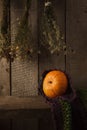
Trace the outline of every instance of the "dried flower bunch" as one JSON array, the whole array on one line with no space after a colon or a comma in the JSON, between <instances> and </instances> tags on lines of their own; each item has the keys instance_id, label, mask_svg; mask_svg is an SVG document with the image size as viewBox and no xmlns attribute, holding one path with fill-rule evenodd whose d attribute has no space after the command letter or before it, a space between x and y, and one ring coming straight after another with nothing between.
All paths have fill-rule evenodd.
<instances>
[{"instance_id":1,"label":"dried flower bunch","mask_svg":"<svg viewBox=\"0 0 87 130\"><path fill-rule=\"evenodd\" d=\"M10 32L9 28L10 30L8 20L9 14L7 12L9 11L8 7L9 9L9 3L8 5L9 0L2 0L3 6L3 12L1 24L1 27L0 30L1 28L0 33L0 58L5 57L8 59L10 58L10 53L9 55L11 47L10 46L10 33L8 32Z\"/></svg>"},{"instance_id":2,"label":"dried flower bunch","mask_svg":"<svg viewBox=\"0 0 87 130\"><path fill-rule=\"evenodd\" d=\"M15 40L11 43L11 33L10 16L9 12L10 6L9 0L2 0L3 6L3 14L1 23L0 38L0 58L5 57L6 57L8 61L9 59L12 61L16 58L25 59L30 57L34 55L32 54L36 54L41 53L40 50L36 49L35 45L35 41L34 41L31 27L28 20L29 18L29 13L31 5L32 0L26 0L26 6L23 17L19 20L17 21L20 23L17 27L15 36ZM41 19L40 28L40 35L39 40L40 38L40 44L44 46L47 50L48 49L51 54L59 54L62 52L66 55L67 52L73 50L70 48L71 50L67 47L63 37L61 34L60 29L56 21L53 10L52 2L51 2L48 0L46 0L44 4L44 8L42 17L39 19Z\"/></svg>"},{"instance_id":3,"label":"dried flower bunch","mask_svg":"<svg viewBox=\"0 0 87 130\"><path fill-rule=\"evenodd\" d=\"M29 15L29 10L31 6L31 0L27 0L25 11L23 18L22 18L18 27L17 33L15 39L15 43L14 41L13 47L15 48L16 52L16 57L20 57L21 59L25 59L29 57L29 56L33 54L35 49L34 48L34 44L33 46L34 41L33 38L32 33L31 29L32 30L28 21Z\"/></svg>"},{"instance_id":4,"label":"dried flower bunch","mask_svg":"<svg viewBox=\"0 0 87 130\"><path fill-rule=\"evenodd\" d=\"M67 52L72 50L71 49L71 48L66 46L66 44L64 40L64 38L61 33L60 29L56 21L53 9L52 2L51 2L48 0L46 0L45 4L44 5L44 11L41 22L40 31L40 42L43 46L47 48L51 54L61 54L59 53L63 52L65 56Z\"/></svg>"},{"instance_id":5,"label":"dried flower bunch","mask_svg":"<svg viewBox=\"0 0 87 130\"><path fill-rule=\"evenodd\" d=\"M15 39L12 44L11 42L11 38L10 21L8 20L10 16L8 15L9 9L10 8L9 5L9 0L2 0L3 8L3 15L1 23L0 39L0 58L4 57L8 60L10 59L12 62L14 59L15 58L19 58L24 59L30 56L34 51L33 52L34 48L33 43L34 42L31 30L31 28L28 21L29 15L29 10L31 6L31 0L26 0L26 4L24 13L23 17L19 20L18 21L17 31L15 35Z\"/></svg>"},{"instance_id":6,"label":"dried flower bunch","mask_svg":"<svg viewBox=\"0 0 87 130\"><path fill-rule=\"evenodd\" d=\"M66 49L66 45L62 43L64 42L61 41L63 41L62 37L60 33L60 31L55 19L53 12L52 3L48 1L46 3L45 1L44 9L44 13L42 17L43 17L41 23L41 34L40 32L41 36L41 40L40 40L42 45L46 46L48 49L52 54L55 53L60 53L60 51L64 50L64 46Z\"/></svg>"}]
</instances>

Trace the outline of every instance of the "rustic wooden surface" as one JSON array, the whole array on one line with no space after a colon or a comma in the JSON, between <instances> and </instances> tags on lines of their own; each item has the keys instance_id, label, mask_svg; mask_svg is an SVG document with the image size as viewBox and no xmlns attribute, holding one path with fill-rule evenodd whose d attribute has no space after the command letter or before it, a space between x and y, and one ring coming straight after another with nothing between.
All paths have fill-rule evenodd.
<instances>
[{"instance_id":1,"label":"rustic wooden surface","mask_svg":"<svg viewBox=\"0 0 87 130\"><path fill-rule=\"evenodd\" d=\"M24 109L45 109L49 108L49 104L48 106L47 103L46 104L45 99L43 99L43 98L39 96L35 96L26 98L22 97L24 98L20 97L19 99L19 97L11 96L4 96L0 97L0 109L5 110L9 110Z\"/></svg>"},{"instance_id":2,"label":"rustic wooden surface","mask_svg":"<svg viewBox=\"0 0 87 130\"><path fill-rule=\"evenodd\" d=\"M12 95L17 96L30 96L34 95L33 96L38 94L37 88L38 86L38 59L37 55L38 54L34 55L31 61L25 61L15 60L12 64ZM11 19L12 25L11 23L12 31L12 43L14 43L14 37L15 37L14 35L16 31L17 22L15 23L15 21L19 18L23 16L25 7L25 2L26 2L25 0L19 1L19 3L18 5L18 1L12 0L11 3L12 1L11 8ZM37 48L37 34L36 36L37 32L37 2L36 0L32 0L32 2L30 12L29 21L31 25L33 37L34 37L35 45ZM13 24L14 22L15 24Z\"/></svg>"},{"instance_id":3,"label":"rustic wooden surface","mask_svg":"<svg viewBox=\"0 0 87 130\"><path fill-rule=\"evenodd\" d=\"M41 118L47 118L52 117L50 110L51 109L36 109L26 110L22 109L24 110L20 109L22 110L18 109L20 110L0 110L0 119L13 119L11 120L18 119L28 119L37 118L37 120ZM51 118L50 119L51 121Z\"/></svg>"},{"instance_id":4,"label":"rustic wooden surface","mask_svg":"<svg viewBox=\"0 0 87 130\"><path fill-rule=\"evenodd\" d=\"M83 87L87 88L87 73L86 69L87 65L87 1L85 0L80 1L76 0L67 0L66 17L66 36L67 44L68 44L75 50L75 54L71 54L73 53L67 55L67 70L71 77L72 81L73 87L78 87L78 88L80 87L85 88Z\"/></svg>"},{"instance_id":5,"label":"rustic wooden surface","mask_svg":"<svg viewBox=\"0 0 87 130\"><path fill-rule=\"evenodd\" d=\"M25 130L30 130L28 129L33 130L38 130L38 120L34 118L35 119L26 119L18 120L14 120L12 123L12 130L20 130L18 129ZM34 122L35 122L35 123L34 124Z\"/></svg>"},{"instance_id":6,"label":"rustic wooden surface","mask_svg":"<svg viewBox=\"0 0 87 130\"><path fill-rule=\"evenodd\" d=\"M0 61L0 95L9 95L10 93L10 72L9 69L10 71L9 66L10 68L9 62L6 62L8 61L4 58L3 57ZM1 22L3 13L2 12L3 8L2 7L2 3L0 0L0 24Z\"/></svg>"},{"instance_id":7,"label":"rustic wooden surface","mask_svg":"<svg viewBox=\"0 0 87 130\"><path fill-rule=\"evenodd\" d=\"M9 80L10 82L10 78L9 67L10 67L9 64L5 58L4 58L0 60L0 96L9 95L10 95L10 83ZM10 120L3 118L5 119L0 119L0 129L2 130L6 130L4 129L9 130L10 130ZM0 0L0 24L2 19L2 13L3 15L2 10L2 1Z\"/></svg>"},{"instance_id":8,"label":"rustic wooden surface","mask_svg":"<svg viewBox=\"0 0 87 130\"><path fill-rule=\"evenodd\" d=\"M4 96L5 95L10 95L10 70L9 72L10 68L9 70L10 66L8 61L7 63L7 60L4 58L3 57L0 61L0 95Z\"/></svg>"},{"instance_id":9,"label":"rustic wooden surface","mask_svg":"<svg viewBox=\"0 0 87 130\"><path fill-rule=\"evenodd\" d=\"M46 129L50 128L50 130L53 130L54 126L53 122L51 121L53 120L52 117L50 106L46 103L45 104L45 100L41 97L38 96L36 97L22 98L21 96L20 98L18 97L12 96L14 97L10 96L3 96L1 97L0 98L0 120L1 120L0 124L0 128L2 128L2 130L6 129L9 130L17 130L21 129L22 130L26 129L27 130L27 129L36 130L42 130L43 126L44 125L45 130L48 130Z\"/></svg>"}]
</instances>

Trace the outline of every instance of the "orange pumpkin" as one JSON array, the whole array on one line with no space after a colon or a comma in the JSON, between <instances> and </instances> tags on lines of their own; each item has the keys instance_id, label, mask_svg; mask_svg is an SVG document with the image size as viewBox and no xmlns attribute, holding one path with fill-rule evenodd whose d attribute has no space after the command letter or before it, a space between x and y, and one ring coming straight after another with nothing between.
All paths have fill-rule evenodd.
<instances>
[{"instance_id":1,"label":"orange pumpkin","mask_svg":"<svg viewBox=\"0 0 87 130\"><path fill-rule=\"evenodd\" d=\"M62 96L66 91L68 86L68 80L66 75L64 75L66 74L61 71L57 70L52 70L54 71L49 71L51 72L47 73L43 81L43 91L46 96L50 98L54 98L58 96Z\"/></svg>"}]
</instances>

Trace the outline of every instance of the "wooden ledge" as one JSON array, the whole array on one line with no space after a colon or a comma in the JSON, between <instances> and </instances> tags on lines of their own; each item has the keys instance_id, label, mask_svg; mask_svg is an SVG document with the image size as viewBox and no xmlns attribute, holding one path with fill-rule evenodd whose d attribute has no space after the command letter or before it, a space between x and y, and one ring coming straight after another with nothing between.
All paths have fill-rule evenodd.
<instances>
[{"instance_id":1,"label":"wooden ledge","mask_svg":"<svg viewBox=\"0 0 87 130\"><path fill-rule=\"evenodd\" d=\"M39 96L33 97L29 97L25 98L21 97L9 96L3 96L1 97L0 98L0 110L12 110L25 109L29 109L27 110L32 109L49 109L50 108L48 104L44 102L46 101L43 99L44 98Z\"/></svg>"},{"instance_id":2,"label":"wooden ledge","mask_svg":"<svg viewBox=\"0 0 87 130\"><path fill-rule=\"evenodd\" d=\"M22 119L20 118L24 119L29 118L27 119L31 118L29 119L34 118L43 118L50 117L51 119L51 113L49 105L46 102L45 104L45 100L41 97L40 96L32 97L25 98L19 97L7 96L3 96L1 97L0 98L0 119Z\"/></svg>"}]
</instances>

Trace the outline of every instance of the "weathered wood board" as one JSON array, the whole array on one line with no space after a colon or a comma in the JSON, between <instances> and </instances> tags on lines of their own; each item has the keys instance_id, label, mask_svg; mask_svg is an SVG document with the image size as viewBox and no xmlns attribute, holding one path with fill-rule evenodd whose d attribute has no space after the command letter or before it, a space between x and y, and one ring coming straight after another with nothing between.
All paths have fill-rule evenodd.
<instances>
[{"instance_id":1,"label":"weathered wood board","mask_svg":"<svg viewBox=\"0 0 87 130\"><path fill-rule=\"evenodd\" d=\"M10 66L8 61L7 63L7 60L4 58L3 57L0 61L0 93L1 97L3 94L3 96L10 95L10 70L9 72L10 68L9 70Z\"/></svg>"},{"instance_id":2,"label":"weathered wood board","mask_svg":"<svg viewBox=\"0 0 87 130\"><path fill-rule=\"evenodd\" d=\"M75 54L70 53L70 54L67 55L67 70L71 77L72 81L73 87L83 87L87 88L87 58L87 1L85 0L80 1L76 0L67 0L66 17L66 36L67 44L68 44L74 49L75 53Z\"/></svg>"},{"instance_id":3,"label":"weathered wood board","mask_svg":"<svg viewBox=\"0 0 87 130\"><path fill-rule=\"evenodd\" d=\"M41 130L45 128L45 130L47 130L49 128L51 130L51 129L54 130L54 125L52 121L53 121L50 107L47 103L46 104L43 98L38 96L36 97L23 98L19 98L14 96L10 96L2 97L4 96L0 97L0 121L1 119L0 125L3 130L3 128L5 129L6 127L9 129L6 130L9 130L10 127L11 129L12 130L16 130L20 129L22 130L26 129L27 130L27 129L36 130ZM6 120L6 126L5 128L5 122ZM8 128L7 126L7 123L8 124ZM44 128L43 126L44 124Z\"/></svg>"},{"instance_id":4,"label":"weathered wood board","mask_svg":"<svg viewBox=\"0 0 87 130\"><path fill-rule=\"evenodd\" d=\"M31 61L25 61L15 60L12 64L12 95L19 96L31 96L36 95L38 94L37 90L38 84L38 59L37 54L35 55L34 56ZM18 1L12 0L11 9L11 22L14 23L15 23L15 22L18 18L22 17L24 13L25 5L26 1L25 0L19 1L19 3L18 5ZM37 1L33 0L32 1L30 12L29 21L31 25L33 37L34 37L35 45L37 48L37 34L36 36L37 32ZM17 29L17 23L15 24L10 25L12 26L12 43L14 44L15 35L14 37L14 35Z\"/></svg>"},{"instance_id":5,"label":"weathered wood board","mask_svg":"<svg viewBox=\"0 0 87 130\"><path fill-rule=\"evenodd\" d=\"M30 130L28 129L33 130L38 130L38 120L34 118L32 119L33 118L29 119L24 119L20 120L22 119L18 120L13 120L12 125L12 130L20 130L18 129L25 130Z\"/></svg>"},{"instance_id":6,"label":"weathered wood board","mask_svg":"<svg viewBox=\"0 0 87 130\"><path fill-rule=\"evenodd\" d=\"M3 58L1 59L0 60L0 95L10 95L10 66L9 62L6 62L8 61L4 58ZM3 12L3 10L2 1L0 0L0 27L1 25L2 18ZM0 28L0 33L1 31L1 26Z\"/></svg>"},{"instance_id":7,"label":"weathered wood board","mask_svg":"<svg viewBox=\"0 0 87 130\"><path fill-rule=\"evenodd\" d=\"M10 63L8 62L7 61L5 58L1 58L3 59L0 59L0 96L9 96L10 94ZM4 129L9 130L10 130L10 120L8 119L3 118L5 119L0 119L0 129L2 130L6 130ZM2 19L3 11L2 1L0 0L0 33L1 31L1 23Z\"/></svg>"},{"instance_id":8,"label":"weathered wood board","mask_svg":"<svg viewBox=\"0 0 87 130\"><path fill-rule=\"evenodd\" d=\"M46 102L45 104L45 99L44 99L40 96L35 96L31 97L33 96L26 98L22 97L24 98L21 97L21 98L13 96L1 96L0 99L0 110L17 110L21 109L19 110L24 109L30 110L33 109L46 109L50 108L48 104Z\"/></svg>"}]
</instances>

